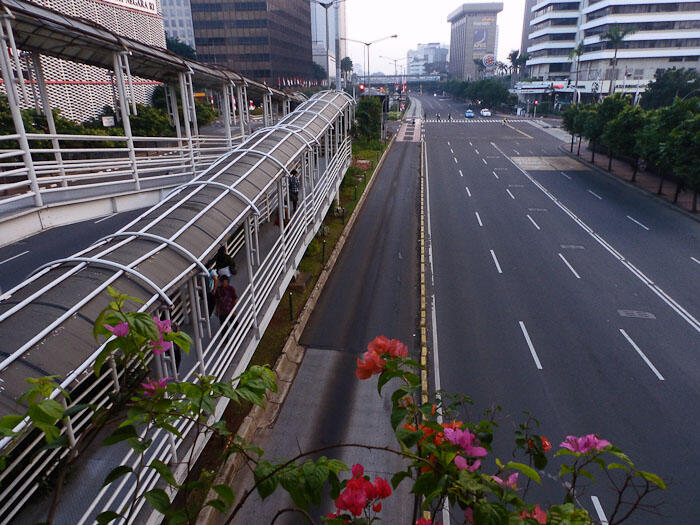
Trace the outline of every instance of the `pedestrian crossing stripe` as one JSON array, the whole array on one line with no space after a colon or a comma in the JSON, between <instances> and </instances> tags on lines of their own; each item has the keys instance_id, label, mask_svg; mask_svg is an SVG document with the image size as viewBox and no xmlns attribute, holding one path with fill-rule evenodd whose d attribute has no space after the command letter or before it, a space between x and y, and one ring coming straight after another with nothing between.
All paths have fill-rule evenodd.
<instances>
[{"instance_id":1,"label":"pedestrian crossing stripe","mask_svg":"<svg viewBox=\"0 0 700 525\"><path fill-rule=\"evenodd\" d=\"M494 119L468 119L454 119L450 120L444 119L426 119L422 122L429 123L483 123L502 124L503 122L502 120ZM508 119L506 123L512 123L527 122L530 120L524 119Z\"/></svg>"}]
</instances>

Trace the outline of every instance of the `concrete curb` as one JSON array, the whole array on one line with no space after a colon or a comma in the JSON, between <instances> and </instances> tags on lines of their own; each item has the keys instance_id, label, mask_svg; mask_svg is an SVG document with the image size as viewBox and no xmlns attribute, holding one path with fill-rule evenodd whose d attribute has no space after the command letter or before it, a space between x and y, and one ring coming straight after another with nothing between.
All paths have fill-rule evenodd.
<instances>
[{"instance_id":1,"label":"concrete curb","mask_svg":"<svg viewBox=\"0 0 700 525\"><path fill-rule=\"evenodd\" d=\"M635 190L641 194L662 204L669 208L694 220L700 222L700 216L682 208L651 192L624 179L612 174L600 167L591 163L583 158L569 151L564 143L558 147L568 156L579 161L591 169L622 185Z\"/></svg>"},{"instance_id":2,"label":"concrete curb","mask_svg":"<svg viewBox=\"0 0 700 525\"><path fill-rule=\"evenodd\" d=\"M244 442L251 443L257 431L264 428L270 428L275 422L303 360L305 353L305 348L298 343L343 247L371 190L384 161L395 141L395 134L378 163L364 191L343 230L296 322L273 369L277 379L278 392L266 396L265 409L256 405L244 419L236 433ZM215 483L231 486L240 469L246 464L242 454L232 454L219 470ZM222 514L208 506L198 516L198 524L214 525L220 523ZM212 490L207 499L216 499L217 495Z\"/></svg>"}]
</instances>

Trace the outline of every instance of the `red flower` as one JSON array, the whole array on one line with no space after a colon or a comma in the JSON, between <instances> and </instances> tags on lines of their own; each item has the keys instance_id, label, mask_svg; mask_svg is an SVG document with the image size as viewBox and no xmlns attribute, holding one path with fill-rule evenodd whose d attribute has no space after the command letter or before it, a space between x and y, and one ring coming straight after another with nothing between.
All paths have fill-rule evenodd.
<instances>
[{"instance_id":1,"label":"red flower","mask_svg":"<svg viewBox=\"0 0 700 525\"><path fill-rule=\"evenodd\" d=\"M389 354L392 358L401 357L408 357L408 348L400 341L396 339L389 340L389 339L382 335L377 337L367 345L368 351L375 352L380 355L385 354Z\"/></svg>"},{"instance_id":2,"label":"red flower","mask_svg":"<svg viewBox=\"0 0 700 525\"><path fill-rule=\"evenodd\" d=\"M356 479L364 475L364 469L362 465L360 464L354 464L351 468L353 479Z\"/></svg>"},{"instance_id":3,"label":"red flower","mask_svg":"<svg viewBox=\"0 0 700 525\"><path fill-rule=\"evenodd\" d=\"M541 445L543 451L546 452L550 451L552 447L551 443L546 437L542 436L534 436L540 439ZM535 444L534 439L529 439L527 443L527 444L529 448L534 450L536 448Z\"/></svg>"},{"instance_id":4,"label":"red flower","mask_svg":"<svg viewBox=\"0 0 700 525\"><path fill-rule=\"evenodd\" d=\"M378 502L372 505L372 510L375 512L380 512L382 508L382 503L380 502Z\"/></svg>"},{"instance_id":5,"label":"red flower","mask_svg":"<svg viewBox=\"0 0 700 525\"><path fill-rule=\"evenodd\" d=\"M376 488L378 498L383 499L388 497L392 494L392 490L390 485L384 478L376 477L374 481L374 485Z\"/></svg>"},{"instance_id":6,"label":"red flower","mask_svg":"<svg viewBox=\"0 0 700 525\"><path fill-rule=\"evenodd\" d=\"M539 505L535 505L535 506L532 512L528 513L526 511L522 511L520 517L523 519L528 517L533 518L541 525L546 525L547 521L547 513L541 509Z\"/></svg>"},{"instance_id":7,"label":"red flower","mask_svg":"<svg viewBox=\"0 0 700 525\"><path fill-rule=\"evenodd\" d=\"M367 350L363 355L364 361L359 358L357 360L356 376L360 379L367 379L372 376L379 374L383 371L385 362L379 355L377 352Z\"/></svg>"}]
</instances>

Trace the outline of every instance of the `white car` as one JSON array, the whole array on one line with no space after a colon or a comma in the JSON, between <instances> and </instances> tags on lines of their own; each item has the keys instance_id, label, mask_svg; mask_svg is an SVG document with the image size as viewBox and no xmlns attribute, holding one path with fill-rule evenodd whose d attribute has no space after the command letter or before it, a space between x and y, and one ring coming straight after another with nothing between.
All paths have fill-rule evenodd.
<instances>
[{"instance_id":1,"label":"white car","mask_svg":"<svg viewBox=\"0 0 700 525\"><path fill-rule=\"evenodd\" d=\"M480 115L483 117L491 117L492 115L491 111L488 109L485 108L480 111Z\"/></svg>"}]
</instances>

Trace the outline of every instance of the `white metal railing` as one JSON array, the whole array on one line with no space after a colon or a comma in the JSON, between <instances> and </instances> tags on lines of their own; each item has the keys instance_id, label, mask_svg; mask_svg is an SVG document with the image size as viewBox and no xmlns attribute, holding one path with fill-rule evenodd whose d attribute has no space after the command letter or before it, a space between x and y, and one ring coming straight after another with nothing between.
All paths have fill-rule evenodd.
<instances>
[{"instance_id":1,"label":"white metal railing","mask_svg":"<svg viewBox=\"0 0 700 525\"><path fill-rule=\"evenodd\" d=\"M143 185L150 189L174 184L175 176L192 178L200 173L216 159L231 149L231 144L240 143L240 137L233 137L231 141L222 136L202 135L190 138L184 137L133 137L134 146L135 168L130 158L125 136L46 134L27 134L39 191L45 203L47 194L51 194L50 202L74 199L77 190L89 188L100 188L106 194L116 191L137 190ZM25 207L33 207L35 194L32 190L27 166L22 157L24 151L12 147L11 142L17 140L18 135L0 136L0 212L17 210L17 201L26 201ZM70 143L81 142L80 148Z\"/></svg>"}]
</instances>

